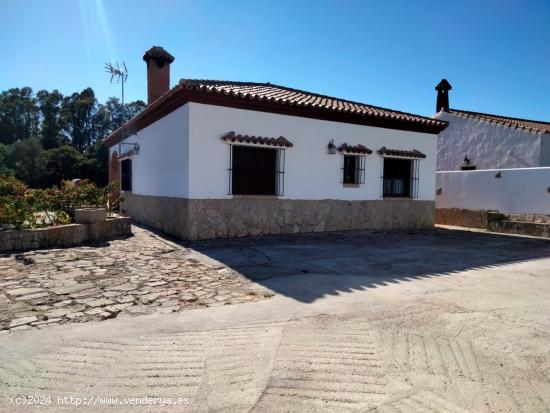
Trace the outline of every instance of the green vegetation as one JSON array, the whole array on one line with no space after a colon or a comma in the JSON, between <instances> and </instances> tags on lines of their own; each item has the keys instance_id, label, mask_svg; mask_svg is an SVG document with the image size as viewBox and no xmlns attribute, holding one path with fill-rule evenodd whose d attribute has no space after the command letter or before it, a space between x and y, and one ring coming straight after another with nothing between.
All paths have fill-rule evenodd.
<instances>
[{"instance_id":1,"label":"green vegetation","mask_svg":"<svg viewBox=\"0 0 550 413\"><path fill-rule=\"evenodd\" d=\"M60 187L53 186L47 189L30 189L22 182L11 176L0 176L0 229L35 228L52 225L67 224L73 222L74 208L89 207L109 207L116 203L113 199L118 182L114 182L104 188L99 188L91 181L82 181L75 185L69 181L63 181Z\"/></svg>"},{"instance_id":2,"label":"green vegetation","mask_svg":"<svg viewBox=\"0 0 550 413\"><path fill-rule=\"evenodd\" d=\"M79 93L63 96L57 89L51 92L42 90L34 94L30 87L9 89L0 93L0 175L13 176L32 188L45 188L58 184L62 181L77 178L87 179L94 182L99 186L103 186L107 183L108 150L100 140L115 130L126 121L144 109L146 105L141 100L122 105L117 98L112 97L103 104L99 104L92 89L88 88Z\"/></svg>"}]
</instances>

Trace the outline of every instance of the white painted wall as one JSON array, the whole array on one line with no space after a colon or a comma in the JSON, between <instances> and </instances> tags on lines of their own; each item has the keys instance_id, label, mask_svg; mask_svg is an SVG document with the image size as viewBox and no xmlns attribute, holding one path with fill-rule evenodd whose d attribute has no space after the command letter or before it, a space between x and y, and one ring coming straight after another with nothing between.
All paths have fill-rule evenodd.
<instances>
[{"instance_id":1,"label":"white painted wall","mask_svg":"<svg viewBox=\"0 0 550 413\"><path fill-rule=\"evenodd\" d=\"M550 166L550 133L546 133L541 136L541 161L540 166Z\"/></svg>"},{"instance_id":2,"label":"white painted wall","mask_svg":"<svg viewBox=\"0 0 550 413\"><path fill-rule=\"evenodd\" d=\"M294 144L286 153L284 198L306 200L332 199L349 200L373 200L382 198L382 188L383 158L375 152L383 146L394 149L412 150L417 149L426 154L427 158L420 160L418 200L435 200L435 175L437 135L411 132L334 122L194 103L190 103L189 146L189 198L200 199L215 198L228 198L229 164L229 145L219 138L232 130L239 134L273 137L284 136ZM375 151L366 157L366 183L356 188L347 188L342 185L342 154L327 155L327 145L330 139L334 139L337 146L345 142L352 145L361 144Z\"/></svg>"},{"instance_id":3,"label":"white painted wall","mask_svg":"<svg viewBox=\"0 0 550 413\"><path fill-rule=\"evenodd\" d=\"M189 117L189 105L186 104L138 132L137 134L126 138L125 142L138 143L140 147L139 154L132 157L132 192L136 194L145 195L173 197L188 197L189 193L188 167L189 163L188 133ZM131 150L131 146L118 144L110 148L110 156L115 149L119 154Z\"/></svg>"},{"instance_id":4,"label":"white painted wall","mask_svg":"<svg viewBox=\"0 0 550 413\"><path fill-rule=\"evenodd\" d=\"M479 169L504 168L521 168L541 166L541 135L536 133L501 125L459 116L446 112L439 112L435 117L449 122L449 126L438 135L437 171L458 171L466 154Z\"/></svg>"},{"instance_id":5,"label":"white painted wall","mask_svg":"<svg viewBox=\"0 0 550 413\"><path fill-rule=\"evenodd\" d=\"M541 168L503 169L477 170L473 171L437 172L437 188L441 188L442 194L436 196L436 208L460 208L476 210L497 210L504 213L519 213L550 214L550 194L547 190L550 186L550 166ZM500 171L501 178L494 177Z\"/></svg>"}]
</instances>

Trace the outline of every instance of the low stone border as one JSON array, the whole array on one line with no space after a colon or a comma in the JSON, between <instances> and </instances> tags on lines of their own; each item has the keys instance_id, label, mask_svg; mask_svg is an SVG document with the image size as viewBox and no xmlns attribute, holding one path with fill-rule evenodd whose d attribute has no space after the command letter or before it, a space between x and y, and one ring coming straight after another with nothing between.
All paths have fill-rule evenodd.
<instances>
[{"instance_id":1,"label":"low stone border","mask_svg":"<svg viewBox=\"0 0 550 413\"><path fill-rule=\"evenodd\" d=\"M477 210L473 210L454 208L438 208L436 211L436 224L458 226L463 227L483 229L492 232L534 236L550 238L550 216L537 214L503 214L497 211Z\"/></svg>"},{"instance_id":2,"label":"low stone border","mask_svg":"<svg viewBox=\"0 0 550 413\"><path fill-rule=\"evenodd\" d=\"M491 212L488 215L488 224L487 229L492 232L522 235L550 238L550 216L545 215L527 214L512 214L508 215Z\"/></svg>"},{"instance_id":3,"label":"low stone border","mask_svg":"<svg viewBox=\"0 0 550 413\"><path fill-rule=\"evenodd\" d=\"M457 226L471 228L477 228L486 229L488 225L488 210L474 210L455 208L436 208L435 222L436 224Z\"/></svg>"},{"instance_id":4,"label":"low stone border","mask_svg":"<svg viewBox=\"0 0 550 413\"><path fill-rule=\"evenodd\" d=\"M490 221L488 230L492 232L521 235L526 235L540 237L550 238L550 224L546 223L540 223L505 220L498 220L494 221Z\"/></svg>"},{"instance_id":5,"label":"low stone border","mask_svg":"<svg viewBox=\"0 0 550 413\"><path fill-rule=\"evenodd\" d=\"M45 248L77 246L90 241L107 240L131 234L130 218L126 217L109 217L105 221L88 224L73 224L22 230L10 230L0 231L0 251L24 250Z\"/></svg>"}]
</instances>

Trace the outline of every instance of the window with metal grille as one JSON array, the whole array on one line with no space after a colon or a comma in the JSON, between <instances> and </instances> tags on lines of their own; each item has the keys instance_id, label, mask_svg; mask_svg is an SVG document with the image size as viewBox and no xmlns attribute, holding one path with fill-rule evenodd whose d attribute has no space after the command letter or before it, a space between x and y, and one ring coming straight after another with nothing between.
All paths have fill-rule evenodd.
<instances>
[{"instance_id":1,"label":"window with metal grille","mask_svg":"<svg viewBox=\"0 0 550 413\"><path fill-rule=\"evenodd\" d=\"M383 197L392 197L415 198L418 196L419 168L418 160L414 159L408 159L390 158L386 157L384 160L383 191Z\"/></svg>"},{"instance_id":2,"label":"window with metal grille","mask_svg":"<svg viewBox=\"0 0 550 413\"><path fill-rule=\"evenodd\" d=\"M121 161L120 165L121 181L120 183L122 191L132 191L132 159L126 159Z\"/></svg>"},{"instance_id":3,"label":"window with metal grille","mask_svg":"<svg viewBox=\"0 0 550 413\"><path fill-rule=\"evenodd\" d=\"M284 149L261 148L235 145L230 145L230 172L229 193L235 195L283 195L284 189Z\"/></svg>"},{"instance_id":4,"label":"window with metal grille","mask_svg":"<svg viewBox=\"0 0 550 413\"><path fill-rule=\"evenodd\" d=\"M342 169L343 173L343 184L364 184L365 168L365 156L355 155L345 155L343 158L343 165Z\"/></svg>"}]
</instances>

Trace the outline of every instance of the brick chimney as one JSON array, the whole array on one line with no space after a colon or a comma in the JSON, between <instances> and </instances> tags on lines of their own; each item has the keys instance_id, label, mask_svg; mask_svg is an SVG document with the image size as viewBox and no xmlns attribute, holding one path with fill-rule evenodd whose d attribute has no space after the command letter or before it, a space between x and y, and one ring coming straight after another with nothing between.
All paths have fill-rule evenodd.
<instances>
[{"instance_id":1,"label":"brick chimney","mask_svg":"<svg viewBox=\"0 0 550 413\"><path fill-rule=\"evenodd\" d=\"M450 84L446 79L442 79L439 83L434 89L438 92L437 96L436 109L436 113L439 113L441 110L445 111L449 111L449 97L448 92L453 88Z\"/></svg>"},{"instance_id":2,"label":"brick chimney","mask_svg":"<svg viewBox=\"0 0 550 413\"><path fill-rule=\"evenodd\" d=\"M143 59L147 65L147 76L148 104L150 104L164 94L170 90L170 64L176 59L161 47L157 46L154 46L144 53Z\"/></svg>"}]
</instances>

